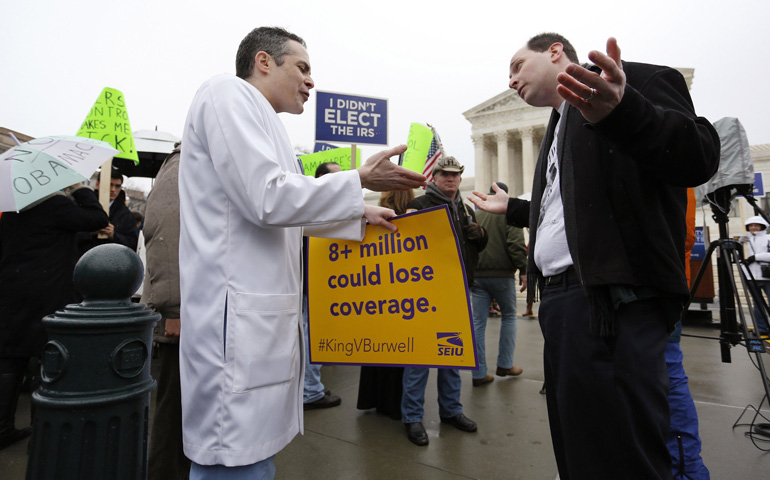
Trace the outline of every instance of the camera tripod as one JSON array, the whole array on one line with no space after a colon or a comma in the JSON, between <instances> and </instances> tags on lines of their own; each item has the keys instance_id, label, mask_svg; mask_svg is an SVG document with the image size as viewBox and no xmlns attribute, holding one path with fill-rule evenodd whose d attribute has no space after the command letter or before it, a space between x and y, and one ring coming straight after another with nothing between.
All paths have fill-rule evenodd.
<instances>
[{"instance_id":1,"label":"camera tripod","mask_svg":"<svg viewBox=\"0 0 770 480\"><path fill-rule=\"evenodd\" d=\"M711 204L714 219L719 227L719 240L710 243L703 264L699 270L692 286L690 298L692 299L698 287L713 253L717 251L717 265L719 293L720 331L719 339L722 363L731 363L731 347L741 344L745 346L752 361L759 372L766 393L757 408L752 405L746 406L733 427L748 426L749 430L746 434L757 448L764 451L770 451L770 447L762 448L757 442L770 442L770 420L760 413L763 404L770 399L770 386L766 369L761 354L766 353L765 342L760 336L754 306L758 307L760 314L766 319L770 318L770 308L764 298L760 288L753 288L756 284L753 276L743 256L742 246L728 236L728 217L732 189L736 188L763 218L770 223L767 214L759 208L749 186L744 185L721 188L707 196ZM750 408L755 412L750 424L739 424L740 420ZM753 328L749 328L740 295L742 290ZM741 285L736 284L735 270L737 270ZM758 423L760 417L768 423Z\"/></svg>"}]
</instances>

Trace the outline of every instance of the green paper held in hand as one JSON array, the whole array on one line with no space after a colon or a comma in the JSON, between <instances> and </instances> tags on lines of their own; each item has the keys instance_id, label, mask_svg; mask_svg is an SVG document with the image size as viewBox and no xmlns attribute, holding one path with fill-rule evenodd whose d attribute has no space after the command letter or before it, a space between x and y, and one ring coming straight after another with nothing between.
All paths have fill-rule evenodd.
<instances>
[{"instance_id":1,"label":"green paper held in hand","mask_svg":"<svg viewBox=\"0 0 770 480\"><path fill-rule=\"evenodd\" d=\"M424 169L431 142L433 138L433 133L431 129L419 123L412 123L410 127L407 143L407 147L402 163L403 167L418 173L422 174Z\"/></svg>"},{"instance_id":2,"label":"green paper held in hand","mask_svg":"<svg viewBox=\"0 0 770 480\"><path fill-rule=\"evenodd\" d=\"M121 91L106 86L100 94L77 133L76 136L95 139L110 143L113 147L122 152L114 157L132 160L138 164L139 160L134 141L124 97Z\"/></svg>"}]
</instances>

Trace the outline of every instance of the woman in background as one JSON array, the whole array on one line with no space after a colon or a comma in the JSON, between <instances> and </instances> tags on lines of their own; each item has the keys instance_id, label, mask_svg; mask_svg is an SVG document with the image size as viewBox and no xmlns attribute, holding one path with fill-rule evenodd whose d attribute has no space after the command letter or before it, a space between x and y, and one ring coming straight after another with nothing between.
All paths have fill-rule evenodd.
<instances>
[{"instance_id":1,"label":"woman in background","mask_svg":"<svg viewBox=\"0 0 770 480\"><path fill-rule=\"evenodd\" d=\"M401 407L403 367L379 367L361 366L357 408L361 410L376 408L376 412L388 415L395 420L401 420ZM393 209L398 216L406 213L406 206L415 196L412 190L405 191L390 191L382 193L378 205Z\"/></svg>"}]
</instances>

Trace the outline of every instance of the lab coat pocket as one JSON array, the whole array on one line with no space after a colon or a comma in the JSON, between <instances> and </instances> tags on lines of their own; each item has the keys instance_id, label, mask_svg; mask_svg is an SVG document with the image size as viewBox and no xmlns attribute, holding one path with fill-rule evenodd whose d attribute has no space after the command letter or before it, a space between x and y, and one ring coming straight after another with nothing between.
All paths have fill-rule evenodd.
<instances>
[{"instance_id":1,"label":"lab coat pocket","mask_svg":"<svg viewBox=\"0 0 770 480\"><path fill-rule=\"evenodd\" d=\"M298 342L298 312L299 300L297 295L270 295L243 293L235 293L235 316L228 333L228 343L232 344L233 384L233 391L236 393L289 381L296 375L294 357Z\"/></svg>"}]
</instances>

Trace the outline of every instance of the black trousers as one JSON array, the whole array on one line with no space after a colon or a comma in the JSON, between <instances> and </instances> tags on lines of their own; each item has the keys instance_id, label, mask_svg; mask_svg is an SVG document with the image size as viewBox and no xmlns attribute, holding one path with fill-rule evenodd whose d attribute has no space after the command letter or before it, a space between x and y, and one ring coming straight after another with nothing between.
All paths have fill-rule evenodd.
<instances>
[{"instance_id":1,"label":"black trousers","mask_svg":"<svg viewBox=\"0 0 770 480\"><path fill-rule=\"evenodd\" d=\"M183 451L182 426L181 393L179 363L179 345L172 343L158 343L158 359L160 366L158 377L158 387L150 440L148 479L153 480L182 480L189 478L190 460L186 458Z\"/></svg>"},{"instance_id":2,"label":"black trousers","mask_svg":"<svg viewBox=\"0 0 770 480\"><path fill-rule=\"evenodd\" d=\"M589 305L582 286L563 284L545 286L539 311L539 320L545 340L544 361L547 403L552 441L561 480L672 479L671 460L666 445L666 435L669 429L668 376L664 354L668 338L663 301L652 300L638 301L621 306L616 312L618 334L614 337L601 337L591 334Z\"/></svg>"}]
</instances>

